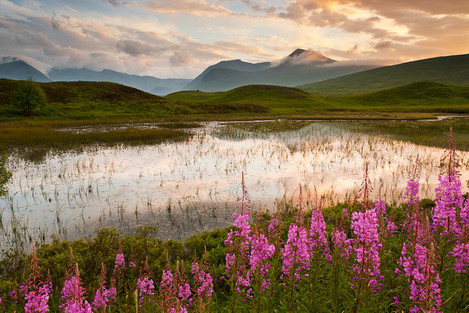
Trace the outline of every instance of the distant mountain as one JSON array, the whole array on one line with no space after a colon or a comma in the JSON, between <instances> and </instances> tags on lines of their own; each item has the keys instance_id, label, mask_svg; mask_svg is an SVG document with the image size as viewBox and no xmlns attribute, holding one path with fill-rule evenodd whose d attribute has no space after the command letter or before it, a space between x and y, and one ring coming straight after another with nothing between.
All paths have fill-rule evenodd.
<instances>
[{"instance_id":1,"label":"distant mountain","mask_svg":"<svg viewBox=\"0 0 469 313\"><path fill-rule=\"evenodd\" d=\"M12 79L17 80L25 80L31 78L36 81L41 82L49 82L50 80L47 76L32 66L23 61L16 58L10 57L4 57L0 59L0 78Z\"/></svg>"},{"instance_id":2,"label":"distant mountain","mask_svg":"<svg viewBox=\"0 0 469 313\"><path fill-rule=\"evenodd\" d=\"M405 85L421 81L429 81L459 86L469 86L469 54L458 55L425 59L389 66L381 67L332 79L299 86L297 87L308 92L330 95L345 95L367 93Z\"/></svg>"},{"instance_id":3,"label":"distant mountain","mask_svg":"<svg viewBox=\"0 0 469 313\"><path fill-rule=\"evenodd\" d=\"M191 79L162 79L150 76L144 76L132 75L111 70L106 69L101 71L94 71L86 68L78 69L68 68L70 69L62 69L52 68L48 73L49 77L54 81L85 81L108 82L112 82L136 88L155 95L164 95L181 90Z\"/></svg>"},{"instance_id":4,"label":"distant mountain","mask_svg":"<svg viewBox=\"0 0 469 313\"><path fill-rule=\"evenodd\" d=\"M372 65L342 65L338 62L311 50L296 49L289 55L278 62L250 63L239 60L223 61L209 67L204 71L184 88L186 90L198 90L211 92L218 91L224 91L245 85L258 84L287 86L291 87L309 82L319 81L357 72L376 67Z\"/></svg>"},{"instance_id":5,"label":"distant mountain","mask_svg":"<svg viewBox=\"0 0 469 313\"><path fill-rule=\"evenodd\" d=\"M112 82L132 87L156 95L166 95L183 89L191 80L189 79L162 79L150 76L144 76L132 75L107 69L100 71L96 71L84 68L80 69L68 68L70 69L63 69L53 68L49 71L47 76L32 66L17 58L13 57L4 57L0 59L0 78L19 80L24 80L30 77L39 82L64 81L85 81L108 82Z\"/></svg>"},{"instance_id":6,"label":"distant mountain","mask_svg":"<svg viewBox=\"0 0 469 313\"><path fill-rule=\"evenodd\" d=\"M261 71L271 66L271 62L253 63L245 62L238 59L236 60L222 61L214 65L210 66L183 88L187 90L205 89L199 87L211 84L225 85L234 84L236 85L240 83L237 80L236 76L238 72L245 73L249 73ZM219 76L218 73L222 73Z\"/></svg>"}]
</instances>

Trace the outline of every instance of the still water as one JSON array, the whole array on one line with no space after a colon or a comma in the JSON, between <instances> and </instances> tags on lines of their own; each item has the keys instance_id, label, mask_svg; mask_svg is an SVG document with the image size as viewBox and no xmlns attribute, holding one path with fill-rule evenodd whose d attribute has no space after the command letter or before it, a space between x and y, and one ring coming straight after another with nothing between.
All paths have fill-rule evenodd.
<instances>
[{"instance_id":1,"label":"still water","mask_svg":"<svg viewBox=\"0 0 469 313\"><path fill-rule=\"evenodd\" d=\"M194 135L189 141L140 147L90 148L82 152L48 156L41 164L34 164L20 159L10 160L9 167L13 173L13 178L8 186L9 196L0 199L0 207L3 237L2 248L6 247L19 238L27 242L31 240L49 240L55 236L66 240L95 234L100 227L116 227L127 233L140 225L157 225L162 238L182 239L191 234L230 224L241 192L241 177L244 172L246 187L251 199L251 209L275 209L278 202L287 200L297 204L300 184L305 205L321 198L325 204L357 197L363 180L364 166L367 162L372 189L371 198L400 202L408 179L418 159L420 163L420 198L432 198L437 184L440 160L445 150L392 140L385 137L361 134L351 131L347 124L335 123L312 123L298 130L272 133L251 133L232 126L213 122L192 131ZM469 179L469 154L458 150L462 182Z\"/></svg>"}]
</instances>

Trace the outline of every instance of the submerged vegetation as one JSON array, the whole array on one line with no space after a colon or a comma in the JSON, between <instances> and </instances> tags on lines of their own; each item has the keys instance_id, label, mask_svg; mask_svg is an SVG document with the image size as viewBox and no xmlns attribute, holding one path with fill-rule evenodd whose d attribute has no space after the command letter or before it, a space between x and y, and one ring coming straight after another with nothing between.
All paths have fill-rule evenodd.
<instances>
[{"instance_id":1,"label":"submerged vegetation","mask_svg":"<svg viewBox=\"0 0 469 313\"><path fill-rule=\"evenodd\" d=\"M151 128L134 128L110 130L91 129L85 132L75 132L69 129L65 129L57 128L48 123L27 124L19 123L0 123L0 150L8 152L8 154L16 154L21 157L33 161L38 161L43 159L47 153L52 152L56 153L74 150L78 150L95 145L100 146L131 145L145 145L158 144L167 141L177 141L186 139L191 135L184 130Z\"/></svg>"},{"instance_id":2,"label":"submerged vegetation","mask_svg":"<svg viewBox=\"0 0 469 313\"><path fill-rule=\"evenodd\" d=\"M421 145L445 148L447 143L447 131L451 126L455 139L455 143L459 150L465 151L469 151L469 119L456 119L454 120L426 121L358 121L350 125L350 129L356 131L360 132L384 135L393 139L406 141Z\"/></svg>"},{"instance_id":3,"label":"submerged vegetation","mask_svg":"<svg viewBox=\"0 0 469 313\"><path fill-rule=\"evenodd\" d=\"M157 239L158 228L150 226L137 227L135 234L122 236L115 230L102 229L94 239L83 239L70 242L57 240L33 249L32 256L14 250L0 261L0 309L7 311L48 312L251 312L467 312L469 305L469 200L463 196L458 170L458 161L451 134L448 149L441 159L442 170L434 201L419 198L419 163L414 167L404 195L404 203L399 205L369 200L368 169L366 165L360 199L323 208L321 198L305 203L301 189L297 203L281 203L273 213L251 208L250 197L243 178L241 195L233 226L195 235L183 242Z\"/></svg>"}]
</instances>

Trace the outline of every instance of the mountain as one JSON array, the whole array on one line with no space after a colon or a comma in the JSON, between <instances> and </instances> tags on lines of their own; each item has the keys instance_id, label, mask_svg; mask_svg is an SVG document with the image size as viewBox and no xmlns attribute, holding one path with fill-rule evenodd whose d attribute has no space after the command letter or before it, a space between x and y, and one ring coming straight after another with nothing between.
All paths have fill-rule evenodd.
<instances>
[{"instance_id":1,"label":"mountain","mask_svg":"<svg viewBox=\"0 0 469 313\"><path fill-rule=\"evenodd\" d=\"M469 86L469 54L459 55L440 57L425 59L389 66L381 67L332 79L299 86L297 87L301 89L310 92L328 95L341 95L358 94L377 91L409 84L421 81L429 81L459 86Z\"/></svg>"},{"instance_id":2,"label":"mountain","mask_svg":"<svg viewBox=\"0 0 469 313\"><path fill-rule=\"evenodd\" d=\"M326 57L316 52L309 50L297 49L286 57L278 62L250 63L239 60L223 61L209 67L204 71L184 88L186 90L199 90L211 92L218 91L225 91L241 86L254 84L271 85L278 85L290 87L310 82L319 81L365 70L377 66L367 65L343 65L339 62Z\"/></svg>"},{"instance_id":3,"label":"mountain","mask_svg":"<svg viewBox=\"0 0 469 313\"><path fill-rule=\"evenodd\" d=\"M49 82L50 80L48 77L38 70L25 62L16 58L10 57L4 57L0 59L0 78L19 80L25 80L31 78L36 81L41 82Z\"/></svg>"},{"instance_id":4,"label":"mountain","mask_svg":"<svg viewBox=\"0 0 469 313\"><path fill-rule=\"evenodd\" d=\"M49 77L54 81L85 81L108 82L112 82L136 88L155 95L165 95L182 89L191 80L187 79L161 79L150 76L141 76L128 74L107 69L100 71L96 71L84 68L80 69L75 69L71 68L67 69L62 69L52 68L48 73Z\"/></svg>"},{"instance_id":5,"label":"mountain","mask_svg":"<svg viewBox=\"0 0 469 313\"><path fill-rule=\"evenodd\" d=\"M245 73L249 73L261 71L271 66L271 62L251 63L236 59L237 60L222 61L214 65L210 66L183 88L187 90L206 89L204 88L199 88L208 84L215 84L226 85L233 84L237 85L241 82L237 80L236 76L238 72Z\"/></svg>"}]
</instances>

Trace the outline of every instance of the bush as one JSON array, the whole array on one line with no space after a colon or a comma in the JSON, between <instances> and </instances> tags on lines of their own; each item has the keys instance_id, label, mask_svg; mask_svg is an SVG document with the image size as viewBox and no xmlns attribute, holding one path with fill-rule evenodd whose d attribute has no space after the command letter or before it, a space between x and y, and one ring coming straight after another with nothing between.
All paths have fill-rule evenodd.
<instances>
[{"instance_id":1,"label":"bush","mask_svg":"<svg viewBox=\"0 0 469 313\"><path fill-rule=\"evenodd\" d=\"M20 82L16 89L14 91L12 95L11 102L12 105L22 110L23 116L31 116L38 113L38 109L47 104L47 98L45 93L37 82L36 82L31 78L29 78L25 81Z\"/></svg>"}]
</instances>

